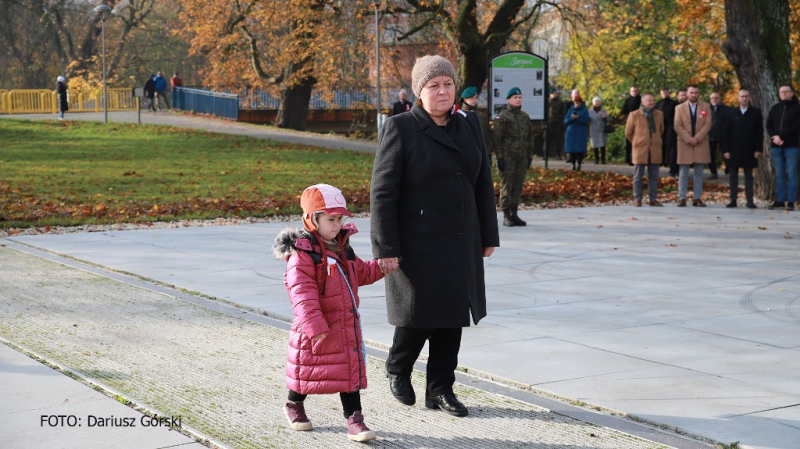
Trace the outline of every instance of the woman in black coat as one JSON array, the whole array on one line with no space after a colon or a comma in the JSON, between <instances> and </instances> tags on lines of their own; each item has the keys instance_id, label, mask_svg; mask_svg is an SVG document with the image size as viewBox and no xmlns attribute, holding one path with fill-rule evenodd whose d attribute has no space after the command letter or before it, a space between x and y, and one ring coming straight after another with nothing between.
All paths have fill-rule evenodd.
<instances>
[{"instance_id":1,"label":"woman in black coat","mask_svg":"<svg viewBox=\"0 0 800 449\"><path fill-rule=\"evenodd\" d=\"M59 116L59 120L64 120L64 113L69 110L67 87L65 78L62 76L57 77L57 84L56 88L57 100Z\"/></svg>"},{"instance_id":2,"label":"woman in black coat","mask_svg":"<svg viewBox=\"0 0 800 449\"><path fill-rule=\"evenodd\" d=\"M386 276L386 296L389 322L396 328L386 367L392 393L402 404L413 405L417 400L410 381L413 366L425 343L429 341L429 358L427 368L426 407L439 409L456 416L467 416L468 410L456 399L452 389L463 327L470 326L470 318L475 324L486 315L483 257L489 257L499 244L498 228L490 161L478 118L474 112L455 109L455 72L449 61L439 56L426 56L417 60L412 72L412 88L418 100L409 113L390 117L383 126L375 160L371 190L371 238L374 254Z\"/></svg>"},{"instance_id":3,"label":"woman in black coat","mask_svg":"<svg viewBox=\"0 0 800 449\"><path fill-rule=\"evenodd\" d=\"M729 170L730 201L726 207L737 207L739 169L743 168L745 175L745 182L746 204L747 208L756 208L753 199L754 182L753 177L753 169L757 167L764 145L764 123L761 110L750 105L750 93L743 88L739 93L739 107L726 108L723 125L724 133L721 145L726 166Z\"/></svg>"}]
</instances>

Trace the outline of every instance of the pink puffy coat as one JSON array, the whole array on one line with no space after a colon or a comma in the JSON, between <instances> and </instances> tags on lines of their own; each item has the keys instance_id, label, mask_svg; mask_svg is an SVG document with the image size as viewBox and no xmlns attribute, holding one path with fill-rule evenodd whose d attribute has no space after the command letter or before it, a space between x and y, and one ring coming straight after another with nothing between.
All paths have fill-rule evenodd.
<instances>
[{"instance_id":1,"label":"pink puffy coat","mask_svg":"<svg viewBox=\"0 0 800 449\"><path fill-rule=\"evenodd\" d=\"M287 260L287 268L284 276L286 289L292 302L294 315L290 332L286 376L288 388L302 394L325 394L356 391L367 387L365 360L362 353L362 337L358 314L345 281L337 267L325 263L316 264L308 252L323 253L333 258L348 276L357 307L359 303L358 286L372 284L383 277L376 260L365 262L358 258L343 261L334 253L321 248L315 239L305 231L299 232L293 228L286 228L277 235L273 251L277 258ZM353 223L346 223L337 240L345 241L358 231ZM314 342L310 339L320 333L327 333L327 337Z\"/></svg>"}]
</instances>

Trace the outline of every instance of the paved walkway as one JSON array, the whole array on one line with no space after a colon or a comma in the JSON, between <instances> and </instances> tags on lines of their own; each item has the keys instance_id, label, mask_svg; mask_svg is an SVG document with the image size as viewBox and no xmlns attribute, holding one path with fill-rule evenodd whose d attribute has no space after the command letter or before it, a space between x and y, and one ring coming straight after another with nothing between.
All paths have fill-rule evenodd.
<instances>
[{"instance_id":1,"label":"paved walkway","mask_svg":"<svg viewBox=\"0 0 800 449\"><path fill-rule=\"evenodd\" d=\"M346 444L346 429L336 394L308 398L307 409L316 429L311 432L290 431L280 410L286 394L284 376L287 324L216 302L170 291L131 279L105 277L103 270L74 268L7 247L0 247L0 309L2 338L55 363L76 376L112 392L117 399L156 413L213 447L262 448L338 448ZM361 395L367 422L380 436L370 447L419 448L568 448L647 449L671 447L631 435L642 432L683 447L701 447L695 443L607 416L595 415L602 420L615 421L621 431L569 417L569 413L591 414L550 400L556 412L510 396L531 396L459 374L456 392L472 412L469 418L456 418L418 405L411 407L399 405L387 391L381 351L371 348L367 366L371 386ZM201 447L198 443L165 427L145 427L145 423L158 423L5 347L0 344L0 436L3 448L165 447ZM424 375L414 375L416 391L424 391ZM42 427L41 415L55 421Z\"/></svg>"},{"instance_id":2,"label":"paved walkway","mask_svg":"<svg viewBox=\"0 0 800 449\"><path fill-rule=\"evenodd\" d=\"M764 210L728 209L718 206L679 209L670 204L664 208L609 207L521 212L531 226L521 229L501 229L502 246L487 263L488 318L465 333L460 363L466 370L575 400L616 410L686 432L750 448L795 448L800 440L800 361L796 355L800 349L800 270L800 214ZM292 314L282 284L283 263L269 258L270 241L282 224L261 224L239 226L11 237L6 244L31 246L208 295L282 320ZM287 133L304 143L328 146L335 140L353 151L346 138L319 136L323 143L308 140L307 135L255 126L162 113L157 122L251 135L251 126L268 133ZM382 283L363 289L365 333L377 348L391 342L391 329L386 323ZM356 219L362 233L353 238L357 253L369 258L369 219ZM380 385L380 375L371 378Z\"/></svg>"},{"instance_id":3,"label":"paved walkway","mask_svg":"<svg viewBox=\"0 0 800 449\"><path fill-rule=\"evenodd\" d=\"M794 448L800 440L800 301L800 214L715 206L679 209L673 206L661 208L612 207L525 211L520 215L531 224L525 228L501 228L501 247L486 263L489 315L480 325L466 330L459 362L465 369L585 403L596 405L726 443L740 441L743 448ZM31 246L205 294L282 319L292 314L282 283L284 263L271 258L269 248L282 223L250 225L9 237L7 241ZM365 337L378 346L391 343L392 328L387 324L382 282L362 290ZM352 239L357 253L369 258L369 219L355 219L361 232Z\"/></svg>"}]
</instances>

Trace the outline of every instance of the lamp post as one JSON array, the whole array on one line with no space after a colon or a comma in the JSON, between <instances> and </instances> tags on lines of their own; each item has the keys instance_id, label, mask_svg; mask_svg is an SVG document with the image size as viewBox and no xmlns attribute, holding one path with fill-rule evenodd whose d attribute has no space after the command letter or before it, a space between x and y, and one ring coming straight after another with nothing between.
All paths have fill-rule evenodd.
<instances>
[{"instance_id":1,"label":"lamp post","mask_svg":"<svg viewBox=\"0 0 800 449\"><path fill-rule=\"evenodd\" d=\"M103 91L104 122L108 123L107 87L106 70L106 57L105 34L105 21L111 12L111 8L109 6L102 4L93 9L97 13L101 20L102 34L102 61Z\"/></svg>"},{"instance_id":2,"label":"lamp post","mask_svg":"<svg viewBox=\"0 0 800 449\"><path fill-rule=\"evenodd\" d=\"M372 0L375 7L375 21L376 43L376 68L377 100L377 105L376 128L379 134L381 125L381 105L380 70L380 43L379 20L379 8L382 0Z\"/></svg>"}]
</instances>

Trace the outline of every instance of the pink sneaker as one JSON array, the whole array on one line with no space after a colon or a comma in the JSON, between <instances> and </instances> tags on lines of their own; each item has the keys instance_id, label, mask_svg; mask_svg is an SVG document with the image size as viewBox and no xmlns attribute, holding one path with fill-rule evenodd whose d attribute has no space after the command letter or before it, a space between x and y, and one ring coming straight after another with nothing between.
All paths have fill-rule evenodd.
<instances>
[{"instance_id":1,"label":"pink sneaker","mask_svg":"<svg viewBox=\"0 0 800 449\"><path fill-rule=\"evenodd\" d=\"M287 418L292 429L298 431L308 431L313 429L312 424L306 415L303 402L287 401L283 408L284 413Z\"/></svg>"},{"instance_id":2,"label":"pink sneaker","mask_svg":"<svg viewBox=\"0 0 800 449\"><path fill-rule=\"evenodd\" d=\"M348 439L353 441L362 442L376 439L376 434L367 427L363 422L364 418L360 411L356 411L351 417L347 419L348 429Z\"/></svg>"}]
</instances>

